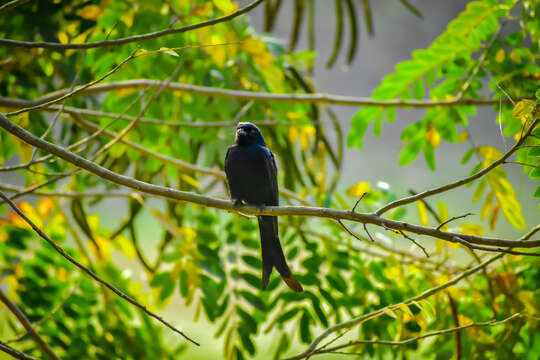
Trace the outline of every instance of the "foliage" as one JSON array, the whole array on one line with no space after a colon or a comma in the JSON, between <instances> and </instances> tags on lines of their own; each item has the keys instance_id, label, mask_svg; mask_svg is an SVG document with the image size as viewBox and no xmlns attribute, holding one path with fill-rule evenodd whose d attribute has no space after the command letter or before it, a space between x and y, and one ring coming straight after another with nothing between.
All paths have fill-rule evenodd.
<instances>
[{"instance_id":1,"label":"foliage","mask_svg":"<svg viewBox=\"0 0 540 360\"><path fill-rule=\"evenodd\" d=\"M201 315L210 323L209 332L223 344L223 358L241 359L269 353L263 340L270 339L272 356L294 355L313 341L326 328L385 307L384 313L345 331L344 339L404 339L441 329L523 314L512 322L490 327L471 327L455 335L444 335L394 348L376 344L359 344L349 349L370 358L396 357L450 359L459 345L465 358L536 358L540 352L537 316L540 305L538 258L508 255L459 284L418 303L402 305L406 300L447 281L488 256L481 252L459 252L454 245L438 239L430 259L399 245L400 234L374 229L376 243L357 234L366 247L360 247L338 222L302 217L280 217L280 235L288 261L306 290L300 294L289 292L275 273L266 291L261 291L258 231L255 220L198 205L131 194L117 198L118 186L85 172L77 172L62 181L50 180L73 169L69 163L54 158L17 171L25 186L48 183L39 190L51 196L18 202L19 207L56 242L93 271L151 309L174 309L181 303L194 313L180 314L172 321L180 326L192 316L202 326ZM271 122L262 130L280 165L279 184L302 200L322 207L349 208L367 191L358 210L372 212L398 198L385 184L357 183L344 192L337 187L342 160L341 126L328 106L302 103L236 101L176 90L159 92L159 86L142 89L121 88L105 93L87 93L67 99L65 112L54 121L58 108L23 113L11 120L48 141L66 146L89 140L75 151L89 159L111 139L100 134L88 140L97 126L118 135L129 126L126 120L108 113L142 117L124 139L93 160L114 172L145 181L196 193L227 197L222 178L206 170L223 168L224 149L233 142L232 126L213 126L245 119L258 123ZM256 92L287 93L315 93L308 76L314 52L287 52L275 39L259 36L243 18L196 30L118 46L79 50L0 47L0 96L30 101L52 92L97 80L134 53L133 57L105 82L139 79L167 80L178 66L173 82ZM166 329L92 281L41 240L24 221L3 204L0 222L0 285L36 326L38 332L61 358L178 358L190 346L179 337L171 341ZM398 64L394 73L386 76L371 97L375 100L439 100L480 99L485 83L499 97L498 85L519 103L496 105L504 135L519 139L524 125L533 122L538 101L540 6L532 1L484 1L473 1L427 49L413 51L412 59ZM71 0L27 3L1 19L0 38L80 44L120 38L200 22L235 12L239 5L228 0L147 2ZM406 145L397 162L408 166L422 150L429 168L436 170L435 150L441 142L466 142L468 118L477 114L475 105L429 107L424 118L408 127L400 136ZM500 211L517 230L526 229L517 195L503 168L498 167L477 181L473 201L483 200L481 217L493 231ZM360 148L370 123L379 137L383 115L389 123L396 119L396 107L364 107L353 117L347 144ZM46 155L4 131L0 132L0 164L26 163ZM516 162L536 165L522 168L534 182L540 178L540 134L537 126L526 146L518 150ZM435 226L451 218L448 206L440 199L433 210L428 199L417 202L420 224ZM463 164L478 160L471 174L485 169L503 154L490 145L473 146L463 155ZM24 332L13 316L2 306L0 318L0 339L6 340ZM479 221L452 223L461 233L481 236L484 228ZM10 344L29 355L40 356L41 352L29 336ZM406 208L397 207L385 215L388 219L405 220ZM68 108L99 110L98 116L74 116ZM503 36L500 30L509 23L517 23L520 30ZM188 170L174 158L199 167ZM209 336L201 346L211 346ZM532 196L540 197L540 185ZM82 196L61 196L75 192ZM296 202L285 196L281 201Z\"/></svg>"}]
</instances>

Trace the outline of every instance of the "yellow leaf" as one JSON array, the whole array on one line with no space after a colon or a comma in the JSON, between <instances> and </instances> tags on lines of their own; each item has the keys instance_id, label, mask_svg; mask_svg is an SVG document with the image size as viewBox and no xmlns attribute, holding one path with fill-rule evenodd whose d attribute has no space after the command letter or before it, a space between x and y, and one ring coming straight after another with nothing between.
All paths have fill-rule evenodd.
<instances>
[{"instance_id":1,"label":"yellow leaf","mask_svg":"<svg viewBox=\"0 0 540 360\"><path fill-rule=\"evenodd\" d=\"M429 222L428 220L428 216L425 204L423 201L417 201L418 214L420 219L420 221L424 226L428 226Z\"/></svg>"},{"instance_id":2,"label":"yellow leaf","mask_svg":"<svg viewBox=\"0 0 540 360\"><path fill-rule=\"evenodd\" d=\"M498 202L493 208L489 222L490 229L493 230L496 224L498 217L500 206L500 205Z\"/></svg>"},{"instance_id":3,"label":"yellow leaf","mask_svg":"<svg viewBox=\"0 0 540 360\"><path fill-rule=\"evenodd\" d=\"M77 12L78 15L85 19L90 20L97 20L99 16L103 14L103 9L97 5L91 4L93 5L87 5L85 6Z\"/></svg>"},{"instance_id":4,"label":"yellow leaf","mask_svg":"<svg viewBox=\"0 0 540 360\"><path fill-rule=\"evenodd\" d=\"M132 242L127 239L124 235L118 235L115 239L114 244L113 242L114 247L122 253L126 258L130 259L134 259L136 256L136 252L135 247L134 247Z\"/></svg>"},{"instance_id":5,"label":"yellow leaf","mask_svg":"<svg viewBox=\"0 0 540 360\"><path fill-rule=\"evenodd\" d=\"M64 268L60 268L57 273L56 276L56 280L58 280L62 282L64 282L69 279L69 274L67 270Z\"/></svg>"},{"instance_id":6,"label":"yellow leaf","mask_svg":"<svg viewBox=\"0 0 540 360\"><path fill-rule=\"evenodd\" d=\"M498 150L490 146L479 146L477 149L478 153L482 156L487 160L496 160L502 156L502 153Z\"/></svg>"},{"instance_id":7,"label":"yellow leaf","mask_svg":"<svg viewBox=\"0 0 540 360\"><path fill-rule=\"evenodd\" d=\"M312 126L307 126L302 128L300 136L300 142L302 149L306 150L309 146L309 141L311 137L315 134L315 128Z\"/></svg>"},{"instance_id":8,"label":"yellow leaf","mask_svg":"<svg viewBox=\"0 0 540 360\"><path fill-rule=\"evenodd\" d=\"M437 210L440 220L443 222L449 219L449 211L447 206L444 201L440 200L437 204Z\"/></svg>"},{"instance_id":9,"label":"yellow leaf","mask_svg":"<svg viewBox=\"0 0 540 360\"><path fill-rule=\"evenodd\" d=\"M245 40L242 43L241 48L246 52L253 55L259 55L266 52L266 46L264 42L258 39L252 38Z\"/></svg>"},{"instance_id":10,"label":"yellow leaf","mask_svg":"<svg viewBox=\"0 0 540 360\"><path fill-rule=\"evenodd\" d=\"M182 180L194 187L198 189L200 185L198 181L194 178L186 174L183 174L180 176Z\"/></svg>"},{"instance_id":11,"label":"yellow leaf","mask_svg":"<svg viewBox=\"0 0 540 360\"><path fill-rule=\"evenodd\" d=\"M296 127L290 127L289 130L289 137L290 141L294 143L298 138L298 131Z\"/></svg>"},{"instance_id":12,"label":"yellow leaf","mask_svg":"<svg viewBox=\"0 0 540 360\"><path fill-rule=\"evenodd\" d=\"M532 115L532 114L535 109L535 101L533 100L522 100L517 103L514 107L512 112L512 116L515 118L521 119L526 118Z\"/></svg>"},{"instance_id":13,"label":"yellow leaf","mask_svg":"<svg viewBox=\"0 0 540 360\"><path fill-rule=\"evenodd\" d=\"M289 119L294 120L302 118L303 115L295 112L287 112L286 114Z\"/></svg>"},{"instance_id":14,"label":"yellow leaf","mask_svg":"<svg viewBox=\"0 0 540 360\"><path fill-rule=\"evenodd\" d=\"M497 52L495 57L495 61L499 63L503 62L505 58L505 53L504 49L500 48Z\"/></svg>"},{"instance_id":15,"label":"yellow leaf","mask_svg":"<svg viewBox=\"0 0 540 360\"><path fill-rule=\"evenodd\" d=\"M397 319L398 318L396 314L388 307L383 309L383 313L395 319Z\"/></svg>"},{"instance_id":16,"label":"yellow leaf","mask_svg":"<svg viewBox=\"0 0 540 360\"><path fill-rule=\"evenodd\" d=\"M233 2L230 0L213 0L213 2L217 8L218 8L224 13L227 15L237 11L238 7L238 3L237 2Z\"/></svg>"},{"instance_id":17,"label":"yellow leaf","mask_svg":"<svg viewBox=\"0 0 540 360\"><path fill-rule=\"evenodd\" d=\"M182 235L180 230L178 226L174 224L170 218L165 214L155 209L150 209L150 211L154 216L169 232L177 237L181 237Z\"/></svg>"},{"instance_id":18,"label":"yellow leaf","mask_svg":"<svg viewBox=\"0 0 540 360\"><path fill-rule=\"evenodd\" d=\"M510 53L509 56L511 60L515 63L521 63L521 56L517 49L513 49Z\"/></svg>"},{"instance_id":19,"label":"yellow leaf","mask_svg":"<svg viewBox=\"0 0 540 360\"><path fill-rule=\"evenodd\" d=\"M348 195L355 198L358 198L364 194L370 191L370 184L367 182L360 182L350 187L347 191Z\"/></svg>"},{"instance_id":20,"label":"yellow leaf","mask_svg":"<svg viewBox=\"0 0 540 360\"><path fill-rule=\"evenodd\" d=\"M212 10L212 6L213 7L211 2L207 2L202 5L198 5L194 7L192 12L193 16L198 17L205 17L209 15Z\"/></svg>"},{"instance_id":21,"label":"yellow leaf","mask_svg":"<svg viewBox=\"0 0 540 360\"><path fill-rule=\"evenodd\" d=\"M54 201L50 198L44 198L38 202L38 211L39 215L43 218L48 218L51 212L54 207Z\"/></svg>"},{"instance_id":22,"label":"yellow leaf","mask_svg":"<svg viewBox=\"0 0 540 360\"><path fill-rule=\"evenodd\" d=\"M466 235L469 235L482 236L483 232L483 229L481 225L472 223L461 224L461 232Z\"/></svg>"},{"instance_id":23,"label":"yellow leaf","mask_svg":"<svg viewBox=\"0 0 540 360\"><path fill-rule=\"evenodd\" d=\"M427 126L427 130L425 134L426 138L428 142L433 148L437 148L439 146L441 137L440 134L430 121Z\"/></svg>"},{"instance_id":24,"label":"yellow leaf","mask_svg":"<svg viewBox=\"0 0 540 360\"><path fill-rule=\"evenodd\" d=\"M468 137L469 136L467 132L463 132L458 135L458 142L463 142L467 141Z\"/></svg>"},{"instance_id":25,"label":"yellow leaf","mask_svg":"<svg viewBox=\"0 0 540 360\"><path fill-rule=\"evenodd\" d=\"M490 211L492 205L494 194L494 193L492 190L486 197L483 205L481 211L481 220L485 220Z\"/></svg>"},{"instance_id":26,"label":"yellow leaf","mask_svg":"<svg viewBox=\"0 0 540 360\"><path fill-rule=\"evenodd\" d=\"M502 211L509 223L517 229L521 230L525 229L526 224L521 211L521 206L515 196L515 192L511 184L502 176L494 177L496 176L489 176L488 179L494 191Z\"/></svg>"},{"instance_id":27,"label":"yellow leaf","mask_svg":"<svg viewBox=\"0 0 540 360\"><path fill-rule=\"evenodd\" d=\"M68 35L63 31L59 31L57 35L59 41L63 44L67 44L69 41Z\"/></svg>"}]
</instances>

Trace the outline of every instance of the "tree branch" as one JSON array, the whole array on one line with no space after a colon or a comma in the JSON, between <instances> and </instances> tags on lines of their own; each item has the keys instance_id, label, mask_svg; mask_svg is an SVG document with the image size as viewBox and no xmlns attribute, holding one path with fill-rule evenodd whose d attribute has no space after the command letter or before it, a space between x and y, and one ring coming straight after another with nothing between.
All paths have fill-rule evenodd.
<instances>
[{"instance_id":1,"label":"tree branch","mask_svg":"<svg viewBox=\"0 0 540 360\"><path fill-rule=\"evenodd\" d=\"M61 255L97 282L103 285L124 300L135 306L147 314L160 322L189 341L198 346L199 344L156 314L152 312L132 298L116 288L111 284L97 276L94 272L78 262L53 241L32 222L7 196L0 192L0 196L25 222L29 224L36 233L48 243ZM29 332L31 331L27 328Z\"/></svg>"},{"instance_id":2,"label":"tree branch","mask_svg":"<svg viewBox=\"0 0 540 360\"><path fill-rule=\"evenodd\" d=\"M22 5L32 0L14 0L9 2L8 2L0 7L0 15L3 15L3 13L8 11L12 9Z\"/></svg>"},{"instance_id":3,"label":"tree branch","mask_svg":"<svg viewBox=\"0 0 540 360\"><path fill-rule=\"evenodd\" d=\"M0 299L6 306L17 318L21 324L25 328L27 332L36 342L43 352L45 354L52 360L59 360L52 350L45 342L40 336L33 328L30 322L23 312L17 307L17 305L10 300L0 288ZM4 195L0 193L0 196Z\"/></svg>"},{"instance_id":4,"label":"tree branch","mask_svg":"<svg viewBox=\"0 0 540 360\"><path fill-rule=\"evenodd\" d=\"M179 201L185 201L237 213L242 213L250 215L261 215L280 216L284 215L305 216L346 220L375 225L400 231L400 230L422 235L426 235L455 243L460 242L457 239L480 245L515 248L531 248L540 246L540 240L526 241L522 240L516 241L482 237L441 231L436 229L383 218L375 214L361 214L350 211L304 206L267 207L262 209L255 206L236 206L229 200L218 199L143 182L124 175L118 174L97 164L83 158L55 144L50 143L37 137L9 120L0 112L0 127L29 144L53 154L71 163L79 168L86 170L109 181L147 193ZM527 253L532 256L540 256L540 253Z\"/></svg>"},{"instance_id":5,"label":"tree branch","mask_svg":"<svg viewBox=\"0 0 540 360\"><path fill-rule=\"evenodd\" d=\"M0 341L0 351L1 351L7 354L16 359L23 360L40 360L36 358L28 355L19 351Z\"/></svg>"},{"instance_id":6,"label":"tree branch","mask_svg":"<svg viewBox=\"0 0 540 360\"><path fill-rule=\"evenodd\" d=\"M524 142L534 129L539 122L539 119L536 119L521 138L516 142L512 148L487 167L475 174L471 176L443 186L422 192L415 195L397 200L386 205L375 212L376 215L381 215L391 209L411 203L424 198L444 192L462 186L481 177L506 161Z\"/></svg>"},{"instance_id":7,"label":"tree branch","mask_svg":"<svg viewBox=\"0 0 540 360\"><path fill-rule=\"evenodd\" d=\"M144 41L168 35L182 33L205 27L211 26L223 22L229 21L243 14L248 12L263 2L265 0L256 0L248 5L228 15L200 23L174 29L168 29L151 33L113 40L106 40L98 42L77 44L66 44L47 42L38 42L20 41L9 39L0 39L0 46L4 46L28 48L43 48L56 50L77 49L87 49L108 46L117 46L134 42Z\"/></svg>"},{"instance_id":8,"label":"tree branch","mask_svg":"<svg viewBox=\"0 0 540 360\"><path fill-rule=\"evenodd\" d=\"M279 94L226 89L171 82L166 88L167 90L221 98L226 98L244 101L279 102L309 103L316 104L332 104L350 106L374 106L386 108L391 107L422 108L447 107L468 105L483 106L491 106L499 103L498 99L483 99L465 98L449 100L374 100L369 97L358 97L320 93L297 93ZM74 95L82 95L129 89L142 89L154 86L160 81L145 79L137 79L112 82L93 86ZM34 106L42 104L65 95L68 91L64 89L46 95L34 100L28 100L5 98L0 98L0 106L19 108L25 106ZM510 103L506 99L503 103Z\"/></svg>"}]
</instances>

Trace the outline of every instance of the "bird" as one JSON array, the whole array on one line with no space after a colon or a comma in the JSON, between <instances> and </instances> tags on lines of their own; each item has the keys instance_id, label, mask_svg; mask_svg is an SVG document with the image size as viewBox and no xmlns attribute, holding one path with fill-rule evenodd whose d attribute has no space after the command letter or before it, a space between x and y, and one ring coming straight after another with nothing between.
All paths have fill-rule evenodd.
<instances>
[{"instance_id":1,"label":"bird","mask_svg":"<svg viewBox=\"0 0 540 360\"><path fill-rule=\"evenodd\" d=\"M277 168L274 155L268 148L264 138L257 126L248 122L239 122L236 131L235 143L228 148L225 159L225 171L231 197L236 207L243 203L260 207L279 205L279 199L277 179ZM272 270L276 268L286 284L295 292L302 292L303 288L291 272L284 255L279 238L277 217L271 216L257 216L258 220L261 244L262 266L262 289L266 290Z\"/></svg>"}]
</instances>

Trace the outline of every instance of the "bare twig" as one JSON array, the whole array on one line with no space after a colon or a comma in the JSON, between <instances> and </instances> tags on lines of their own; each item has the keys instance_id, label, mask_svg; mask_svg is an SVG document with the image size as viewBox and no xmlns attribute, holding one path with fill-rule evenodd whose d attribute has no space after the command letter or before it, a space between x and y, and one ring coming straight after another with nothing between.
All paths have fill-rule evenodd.
<instances>
[{"instance_id":1,"label":"bare twig","mask_svg":"<svg viewBox=\"0 0 540 360\"><path fill-rule=\"evenodd\" d=\"M356 208L361 201L367 193L368 192L364 192L361 196L356 202L351 211L354 213L355 212Z\"/></svg>"},{"instance_id":2,"label":"bare twig","mask_svg":"<svg viewBox=\"0 0 540 360\"><path fill-rule=\"evenodd\" d=\"M426 257L429 257L429 255L425 248L420 244L413 238L408 235L403 231L402 230L398 230L401 235L412 242L423 251Z\"/></svg>"},{"instance_id":3,"label":"bare twig","mask_svg":"<svg viewBox=\"0 0 540 360\"><path fill-rule=\"evenodd\" d=\"M520 240L516 241L445 232L431 228L383 218L375 214L362 214L354 213L348 210L338 210L334 209L303 206L266 207L262 209L254 206L234 206L231 201L213 198L188 192L151 184L118 174L66 150L59 146L40 139L24 129L7 119L4 115L0 113L0 126L10 133L31 145L38 147L67 161L78 167L86 170L112 182L151 194L179 201L185 201L200 204L204 206L226 210L236 213L240 212L251 215L259 215L280 216L284 215L305 216L355 221L360 223L373 224L390 228L433 237L452 242L457 242L453 237L458 237L472 244L501 247L522 248L531 248L540 246L540 240L526 241Z\"/></svg>"},{"instance_id":4,"label":"bare twig","mask_svg":"<svg viewBox=\"0 0 540 360\"><path fill-rule=\"evenodd\" d=\"M441 223L437 226L436 230L440 230L442 227L451 222L458 219L473 215L472 213L467 213L465 214L460 216L456 216L449 219Z\"/></svg>"},{"instance_id":5,"label":"bare twig","mask_svg":"<svg viewBox=\"0 0 540 360\"><path fill-rule=\"evenodd\" d=\"M53 241L30 220L7 196L0 192L0 197L42 238L54 248L57 252L74 265L97 282L103 285L124 300L135 306L150 316L157 320L170 329L184 337L187 340L198 346L199 344L172 325L156 314L152 312L132 298L116 288L111 284L97 276L94 272L78 262Z\"/></svg>"},{"instance_id":6,"label":"bare twig","mask_svg":"<svg viewBox=\"0 0 540 360\"><path fill-rule=\"evenodd\" d=\"M11 301L0 288L0 301L4 303L9 310L15 315L21 324L26 330L31 337L35 340L39 347L50 359L55 360L59 360L59 359L41 337L33 328L30 322L24 313L18 308L16 304ZM0 193L0 197L4 195Z\"/></svg>"},{"instance_id":7,"label":"bare twig","mask_svg":"<svg viewBox=\"0 0 540 360\"><path fill-rule=\"evenodd\" d=\"M243 14L248 12L264 1L262 0L256 0L248 5L228 15L218 18L196 24L174 29L168 29L151 33L113 40L107 40L98 42L77 44L66 44L47 42L38 42L20 41L8 39L0 39L0 45L13 47L34 48L43 48L56 50L75 49L87 49L106 46L117 46L129 43L144 41L172 34L177 34L213 25L231 20Z\"/></svg>"}]
</instances>

